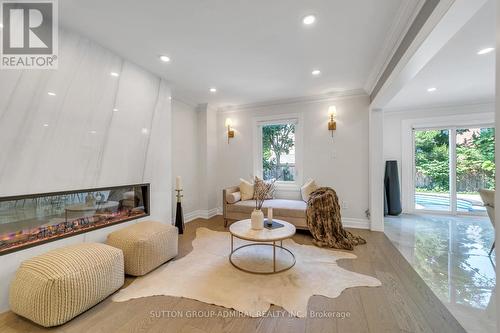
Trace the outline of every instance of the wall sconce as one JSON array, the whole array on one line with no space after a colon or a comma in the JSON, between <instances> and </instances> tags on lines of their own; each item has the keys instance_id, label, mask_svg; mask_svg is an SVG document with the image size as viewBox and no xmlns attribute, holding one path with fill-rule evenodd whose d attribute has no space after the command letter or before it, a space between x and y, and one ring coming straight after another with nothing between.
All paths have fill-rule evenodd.
<instances>
[{"instance_id":1,"label":"wall sconce","mask_svg":"<svg viewBox=\"0 0 500 333\"><path fill-rule=\"evenodd\" d=\"M231 129L232 123L231 119L229 118L227 118L225 122L225 126L227 127L227 133L228 143L229 145L229 140L235 136L234 130Z\"/></svg>"},{"instance_id":2,"label":"wall sconce","mask_svg":"<svg viewBox=\"0 0 500 333\"><path fill-rule=\"evenodd\" d=\"M329 120L328 125L328 129L331 133L331 134L333 138L333 133L336 129L336 107L334 106L330 106L328 110Z\"/></svg>"}]
</instances>

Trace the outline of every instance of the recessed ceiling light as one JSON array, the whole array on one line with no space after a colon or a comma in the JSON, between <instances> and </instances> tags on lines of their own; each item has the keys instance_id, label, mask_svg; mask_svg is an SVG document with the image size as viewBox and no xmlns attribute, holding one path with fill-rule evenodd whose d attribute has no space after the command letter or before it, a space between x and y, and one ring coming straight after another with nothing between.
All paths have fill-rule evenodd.
<instances>
[{"instance_id":1,"label":"recessed ceiling light","mask_svg":"<svg viewBox=\"0 0 500 333\"><path fill-rule=\"evenodd\" d=\"M0 29L4 28L3 27L3 24L1 22L0 24Z\"/></svg>"},{"instance_id":2,"label":"recessed ceiling light","mask_svg":"<svg viewBox=\"0 0 500 333\"><path fill-rule=\"evenodd\" d=\"M51 96L55 96L57 95L53 92L48 92L47 94Z\"/></svg>"},{"instance_id":3,"label":"recessed ceiling light","mask_svg":"<svg viewBox=\"0 0 500 333\"><path fill-rule=\"evenodd\" d=\"M428 88L427 91L430 92L434 92L438 89L434 87L430 87L432 88Z\"/></svg>"},{"instance_id":4,"label":"recessed ceiling light","mask_svg":"<svg viewBox=\"0 0 500 333\"><path fill-rule=\"evenodd\" d=\"M113 112L117 112L120 110L117 108L113 108Z\"/></svg>"},{"instance_id":5,"label":"recessed ceiling light","mask_svg":"<svg viewBox=\"0 0 500 333\"><path fill-rule=\"evenodd\" d=\"M111 72L110 75L114 77L119 77L119 73L115 72Z\"/></svg>"},{"instance_id":6,"label":"recessed ceiling light","mask_svg":"<svg viewBox=\"0 0 500 333\"><path fill-rule=\"evenodd\" d=\"M44 126L42 127L46 127L50 126L46 123L42 125Z\"/></svg>"},{"instance_id":7,"label":"recessed ceiling light","mask_svg":"<svg viewBox=\"0 0 500 333\"><path fill-rule=\"evenodd\" d=\"M322 72L318 69L316 69L312 71L311 74L315 76L319 76L321 73Z\"/></svg>"},{"instance_id":8,"label":"recessed ceiling light","mask_svg":"<svg viewBox=\"0 0 500 333\"><path fill-rule=\"evenodd\" d=\"M148 129L146 128L142 128L141 132L143 133L141 134L148 134Z\"/></svg>"},{"instance_id":9,"label":"recessed ceiling light","mask_svg":"<svg viewBox=\"0 0 500 333\"><path fill-rule=\"evenodd\" d=\"M483 55L491 52L495 50L494 48L490 47L482 49L476 53L479 55Z\"/></svg>"},{"instance_id":10,"label":"recessed ceiling light","mask_svg":"<svg viewBox=\"0 0 500 333\"><path fill-rule=\"evenodd\" d=\"M92 130L91 129L90 134L95 134L98 132L94 130Z\"/></svg>"},{"instance_id":11,"label":"recessed ceiling light","mask_svg":"<svg viewBox=\"0 0 500 333\"><path fill-rule=\"evenodd\" d=\"M217 91L218 90L214 87L213 87L208 90L212 93L216 93Z\"/></svg>"},{"instance_id":12,"label":"recessed ceiling light","mask_svg":"<svg viewBox=\"0 0 500 333\"><path fill-rule=\"evenodd\" d=\"M303 24L306 25L312 25L316 20L316 16L314 15L309 15L305 16L302 20Z\"/></svg>"},{"instance_id":13,"label":"recessed ceiling light","mask_svg":"<svg viewBox=\"0 0 500 333\"><path fill-rule=\"evenodd\" d=\"M161 55L160 58L161 61L166 62L170 62L171 59L169 59L171 58L165 55Z\"/></svg>"},{"instance_id":14,"label":"recessed ceiling light","mask_svg":"<svg viewBox=\"0 0 500 333\"><path fill-rule=\"evenodd\" d=\"M168 99L171 100L172 100L172 96L169 96Z\"/></svg>"}]
</instances>

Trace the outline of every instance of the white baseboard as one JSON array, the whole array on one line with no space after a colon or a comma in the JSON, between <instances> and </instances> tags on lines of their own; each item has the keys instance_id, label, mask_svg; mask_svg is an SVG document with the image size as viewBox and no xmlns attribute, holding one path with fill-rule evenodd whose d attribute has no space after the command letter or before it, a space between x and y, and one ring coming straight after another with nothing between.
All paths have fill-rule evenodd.
<instances>
[{"instance_id":1,"label":"white baseboard","mask_svg":"<svg viewBox=\"0 0 500 333\"><path fill-rule=\"evenodd\" d=\"M192 221L198 218L200 214L200 211L198 210L195 211L187 213L184 214L184 222L187 223Z\"/></svg>"},{"instance_id":2,"label":"white baseboard","mask_svg":"<svg viewBox=\"0 0 500 333\"><path fill-rule=\"evenodd\" d=\"M218 208L212 208L214 209L206 210L198 210L184 214L184 222L186 223L194 220L200 218L205 219L209 219L217 215L220 215L219 210Z\"/></svg>"},{"instance_id":3,"label":"white baseboard","mask_svg":"<svg viewBox=\"0 0 500 333\"><path fill-rule=\"evenodd\" d=\"M348 228L365 229L370 229L370 220L366 219L348 218L342 218L342 222L343 226Z\"/></svg>"},{"instance_id":4,"label":"white baseboard","mask_svg":"<svg viewBox=\"0 0 500 333\"><path fill-rule=\"evenodd\" d=\"M216 208L212 208L214 209L206 210L202 211L201 217L205 219L208 219L213 217L217 215L218 215L218 209Z\"/></svg>"}]
</instances>

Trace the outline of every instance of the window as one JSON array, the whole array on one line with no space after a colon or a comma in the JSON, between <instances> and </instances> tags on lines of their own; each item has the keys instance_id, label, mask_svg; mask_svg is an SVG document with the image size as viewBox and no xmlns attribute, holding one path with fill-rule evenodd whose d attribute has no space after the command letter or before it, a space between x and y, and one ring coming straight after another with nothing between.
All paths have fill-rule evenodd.
<instances>
[{"instance_id":1,"label":"window","mask_svg":"<svg viewBox=\"0 0 500 333\"><path fill-rule=\"evenodd\" d=\"M295 141L296 127L296 123L286 123L282 124L267 124L262 126L262 175L264 180L276 179L282 181L295 181L295 170L296 166L295 161L295 152L296 146Z\"/></svg>"},{"instance_id":2,"label":"window","mask_svg":"<svg viewBox=\"0 0 500 333\"><path fill-rule=\"evenodd\" d=\"M301 128L300 115L281 115L272 117L260 117L256 119L255 134L254 166L255 174L265 180L275 179L279 183L293 184L293 186L301 182L299 178L301 143L300 138Z\"/></svg>"}]
</instances>

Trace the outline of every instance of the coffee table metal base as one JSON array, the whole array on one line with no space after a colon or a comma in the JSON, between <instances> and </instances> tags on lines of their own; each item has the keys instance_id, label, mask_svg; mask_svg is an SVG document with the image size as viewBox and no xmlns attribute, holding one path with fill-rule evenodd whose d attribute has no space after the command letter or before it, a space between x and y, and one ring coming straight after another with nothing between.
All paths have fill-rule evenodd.
<instances>
[{"instance_id":1,"label":"coffee table metal base","mask_svg":"<svg viewBox=\"0 0 500 333\"><path fill-rule=\"evenodd\" d=\"M294 254L288 249L282 246L282 240L278 246L274 240L272 244L268 243L253 243L244 245L234 248L233 234L231 236L231 252L229 256L229 260L232 265L236 268L242 271L249 273L255 274L266 275L280 273L286 271L290 269L295 265L296 261ZM273 247L273 271L254 271L243 268L237 265L232 259L233 254L239 250L248 247L253 246L269 246ZM293 262L288 266L279 270L276 270L276 248L282 249L286 251L292 256Z\"/></svg>"}]
</instances>

